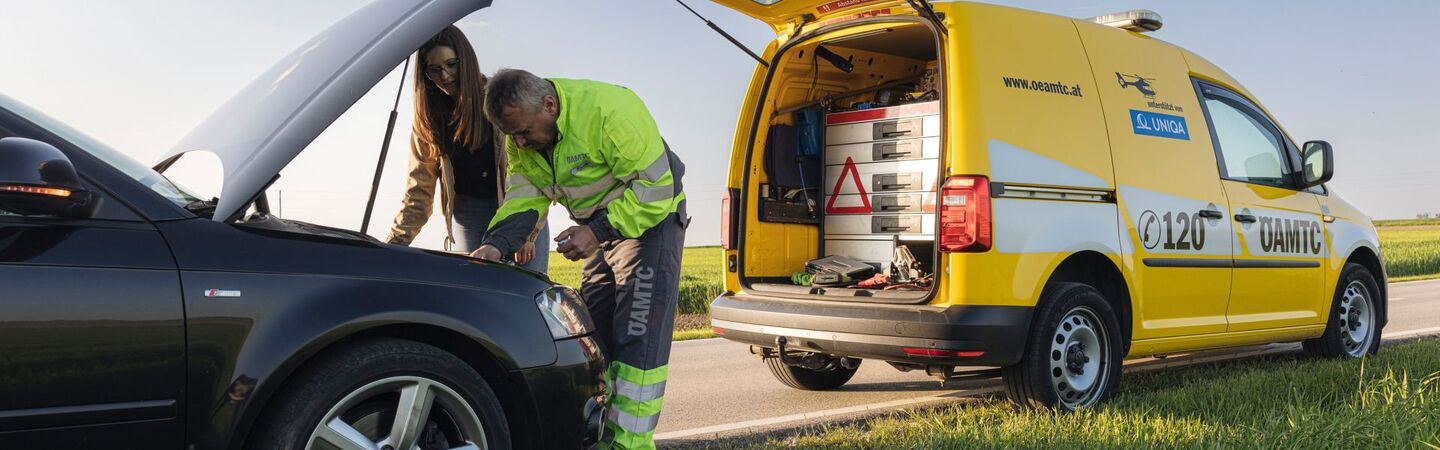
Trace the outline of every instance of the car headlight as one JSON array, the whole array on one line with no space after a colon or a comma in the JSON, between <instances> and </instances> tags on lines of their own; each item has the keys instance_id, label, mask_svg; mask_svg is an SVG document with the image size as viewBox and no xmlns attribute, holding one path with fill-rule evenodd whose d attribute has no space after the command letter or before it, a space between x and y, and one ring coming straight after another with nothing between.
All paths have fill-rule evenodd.
<instances>
[{"instance_id":1,"label":"car headlight","mask_svg":"<svg viewBox=\"0 0 1440 450\"><path fill-rule=\"evenodd\" d=\"M576 291L568 287L560 285L553 285L540 292L536 297L536 302L554 338L561 339L579 336L591 333L594 329L594 324L582 299Z\"/></svg>"}]
</instances>

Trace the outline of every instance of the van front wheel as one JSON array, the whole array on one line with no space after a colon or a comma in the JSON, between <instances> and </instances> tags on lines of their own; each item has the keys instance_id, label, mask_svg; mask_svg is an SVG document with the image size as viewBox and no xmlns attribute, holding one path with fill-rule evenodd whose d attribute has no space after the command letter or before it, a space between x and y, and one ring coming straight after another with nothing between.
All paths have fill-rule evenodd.
<instances>
[{"instance_id":1,"label":"van front wheel","mask_svg":"<svg viewBox=\"0 0 1440 450\"><path fill-rule=\"evenodd\" d=\"M1095 405L1107 399L1118 387L1124 355L1120 327L1113 309L1098 291L1087 285L1075 283L1058 283L1042 294L1021 361L1002 370L1009 399L1022 407L1055 408L1068 411Z\"/></svg>"},{"instance_id":2,"label":"van front wheel","mask_svg":"<svg viewBox=\"0 0 1440 450\"><path fill-rule=\"evenodd\" d=\"M1358 264L1348 263L1343 269L1333 297L1326 328L1321 337L1303 341L1303 348L1307 354L1317 357L1348 359L1357 359L1378 352L1381 333L1379 319L1380 290L1375 278L1365 267Z\"/></svg>"}]
</instances>

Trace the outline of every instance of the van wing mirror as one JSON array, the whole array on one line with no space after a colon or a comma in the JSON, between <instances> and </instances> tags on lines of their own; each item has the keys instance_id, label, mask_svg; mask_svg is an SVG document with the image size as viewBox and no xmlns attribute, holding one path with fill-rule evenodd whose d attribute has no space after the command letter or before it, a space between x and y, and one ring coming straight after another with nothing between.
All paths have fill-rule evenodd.
<instances>
[{"instance_id":1,"label":"van wing mirror","mask_svg":"<svg viewBox=\"0 0 1440 450\"><path fill-rule=\"evenodd\" d=\"M1303 147L1302 157L1303 165L1302 171L1305 188L1313 187L1328 182L1333 176L1334 163L1332 147L1327 141L1307 141Z\"/></svg>"},{"instance_id":2,"label":"van wing mirror","mask_svg":"<svg viewBox=\"0 0 1440 450\"><path fill-rule=\"evenodd\" d=\"M0 138L0 210L22 215L41 215L71 218L90 218L99 206L99 198L84 190L72 163L62 152L47 143L19 137Z\"/></svg>"}]
</instances>

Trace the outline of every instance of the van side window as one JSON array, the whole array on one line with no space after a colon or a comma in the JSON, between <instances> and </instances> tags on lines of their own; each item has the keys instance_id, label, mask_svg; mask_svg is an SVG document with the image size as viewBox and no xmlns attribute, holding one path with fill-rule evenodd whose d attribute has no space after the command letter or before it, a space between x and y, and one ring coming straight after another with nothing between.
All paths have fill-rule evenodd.
<instances>
[{"instance_id":1,"label":"van side window","mask_svg":"<svg viewBox=\"0 0 1440 450\"><path fill-rule=\"evenodd\" d=\"M1250 114L1221 99L1206 98L1206 104L1215 132L1222 160L1223 176L1233 180L1285 187L1289 186L1288 166L1279 137Z\"/></svg>"},{"instance_id":2,"label":"van side window","mask_svg":"<svg viewBox=\"0 0 1440 450\"><path fill-rule=\"evenodd\" d=\"M1287 153L1283 138L1276 127L1262 114L1248 102L1235 95L1210 86L1203 86L1204 101L1207 114L1215 136L1221 176L1227 179L1294 189L1294 167Z\"/></svg>"}]
</instances>

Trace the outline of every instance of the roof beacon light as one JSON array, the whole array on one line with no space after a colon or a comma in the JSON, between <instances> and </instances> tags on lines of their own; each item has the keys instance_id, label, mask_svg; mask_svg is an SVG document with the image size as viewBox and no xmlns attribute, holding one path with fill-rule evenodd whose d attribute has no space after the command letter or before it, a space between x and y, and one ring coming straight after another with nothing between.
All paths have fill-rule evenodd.
<instances>
[{"instance_id":1,"label":"roof beacon light","mask_svg":"<svg viewBox=\"0 0 1440 450\"><path fill-rule=\"evenodd\" d=\"M1099 16L1089 19L1096 23L1140 33L1159 30L1163 25L1161 16L1156 12L1144 9L1139 9Z\"/></svg>"}]
</instances>

